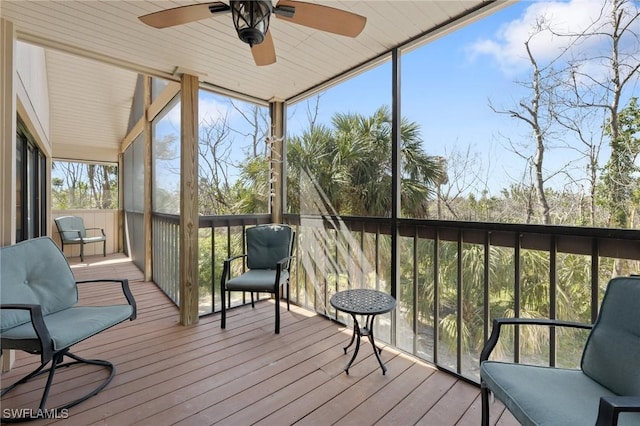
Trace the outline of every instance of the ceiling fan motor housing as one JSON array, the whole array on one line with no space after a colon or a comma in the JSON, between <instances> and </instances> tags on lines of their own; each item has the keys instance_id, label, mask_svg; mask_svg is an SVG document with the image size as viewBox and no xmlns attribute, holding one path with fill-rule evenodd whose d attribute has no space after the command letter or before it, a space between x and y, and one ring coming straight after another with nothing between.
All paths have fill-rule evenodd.
<instances>
[{"instance_id":1,"label":"ceiling fan motor housing","mask_svg":"<svg viewBox=\"0 0 640 426\"><path fill-rule=\"evenodd\" d=\"M268 30L270 17L272 10L272 5L270 0L261 0L245 1L231 0L230 5L232 14L233 22L239 37L242 41L252 46L262 43Z\"/></svg>"}]
</instances>

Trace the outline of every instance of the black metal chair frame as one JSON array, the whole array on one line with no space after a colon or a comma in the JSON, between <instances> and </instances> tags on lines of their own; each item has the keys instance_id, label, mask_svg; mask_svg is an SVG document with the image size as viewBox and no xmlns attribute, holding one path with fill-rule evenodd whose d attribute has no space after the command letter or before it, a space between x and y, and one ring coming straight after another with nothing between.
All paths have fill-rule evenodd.
<instances>
[{"instance_id":1,"label":"black metal chair frame","mask_svg":"<svg viewBox=\"0 0 640 426\"><path fill-rule=\"evenodd\" d=\"M281 273L285 268L290 269L290 261L295 258L293 251L295 248L295 232L292 232L292 239L290 251L290 255L278 261L276 265L276 275L273 288L267 291L275 296L275 334L279 334L280 328L280 286L286 286L286 293L287 311L290 311L290 291L289 278L283 283L279 285ZM231 263L238 259L246 259L247 253L231 257L225 260L221 280L221 296L222 300L221 313L221 328L226 329L226 304L231 305L231 292L237 290L226 290L226 281L230 279L231 269ZM250 291L251 295L251 306L255 309L254 297L254 291ZM255 292L265 292L264 290L256 291ZM225 299L225 293L227 296Z\"/></svg>"},{"instance_id":2,"label":"black metal chair frame","mask_svg":"<svg viewBox=\"0 0 640 426\"><path fill-rule=\"evenodd\" d=\"M103 242L103 257L106 257L106 235L103 228L92 227L90 228L84 228L84 232L91 230L93 231L100 230L102 239L95 241L85 241L82 235L82 230L68 229L70 230L62 230L58 221L54 219L60 238L62 246L62 250L64 253L64 247L65 243L68 245L80 245L80 256L82 263L84 260L84 245L87 244ZM75 241L66 239L63 232L77 232L80 241Z\"/></svg>"},{"instance_id":3,"label":"black metal chair frame","mask_svg":"<svg viewBox=\"0 0 640 426\"><path fill-rule=\"evenodd\" d=\"M40 364L36 369L1 391L0 398L12 390L34 378L44 374L48 375L37 413L44 413L45 410L59 413L88 399L100 392L109 384L115 375L115 367L111 362L97 359L85 359L70 352L70 347L66 347L56 351L53 350L52 338L45 323L40 305L26 304L1 304L0 309L17 310L29 310L31 323L38 338L39 348L21 349L33 354L39 354L41 359ZM61 368L66 368L80 364L86 364L104 367L109 371L109 376L95 388L81 397L54 408L46 408L46 404L56 371ZM124 295L128 302L133 308L133 312L129 319L134 320L137 314L135 301L129 287L127 279L97 279L76 281L76 284L96 282L117 282L121 284ZM2 418L2 423L14 423L34 420L30 411L25 411L25 415L20 417ZM64 362L65 355L75 361ZM51 361L51 367L45 368ZM86 336L85 340L92 336Z\"/></svg>"}]
</instances>

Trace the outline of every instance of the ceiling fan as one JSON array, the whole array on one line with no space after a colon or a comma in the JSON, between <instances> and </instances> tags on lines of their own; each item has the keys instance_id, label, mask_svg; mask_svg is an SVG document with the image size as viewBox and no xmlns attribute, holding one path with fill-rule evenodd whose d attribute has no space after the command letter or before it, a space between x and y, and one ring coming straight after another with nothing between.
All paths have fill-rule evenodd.
<instances>
[{"instance_id":1,"label":"ceiling fan","mask_svg":"<svg viewBox=\"0 0 640 426\"><path fill-rule=\"evenodd\" d=\"M231 12L233 23L240 39L250 45L252 54L256 65L261 66L268 65L276 62L275 49L272 37L268 27L271 14L282 20L323 31L344 36L355 37L362 31L366 23L365 17L343 10L317 4L288 0L280 0L274 7L270 0L250 0L244 1L230 0L228 4L219 1L189 5L163 10L138 17L142 22L156 28L165 28L196 21L220 14Z\"/></svg>"}]
</instances>

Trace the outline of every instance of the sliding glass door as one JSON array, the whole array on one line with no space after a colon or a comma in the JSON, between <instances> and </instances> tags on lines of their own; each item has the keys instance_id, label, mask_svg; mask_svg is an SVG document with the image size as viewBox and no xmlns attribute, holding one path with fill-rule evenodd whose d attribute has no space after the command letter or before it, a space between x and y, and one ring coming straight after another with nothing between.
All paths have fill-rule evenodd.
<instances>
[{"instance_id":1,"label":"sliding glass door","mask_svg":"<svg viewBox=\"0 0 640 426\"><path fill-rule=\"evenodd\" d=\"M16 142L16 242L45 235L47 227L46 210L46 158L33 141L24 124L18 119Z\"/></svg>"}]
</instances>

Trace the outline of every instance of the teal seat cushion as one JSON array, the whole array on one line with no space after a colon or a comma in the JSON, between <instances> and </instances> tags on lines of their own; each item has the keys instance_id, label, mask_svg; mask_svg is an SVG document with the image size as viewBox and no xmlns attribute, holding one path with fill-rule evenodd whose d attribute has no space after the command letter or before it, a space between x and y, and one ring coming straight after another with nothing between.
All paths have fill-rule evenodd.
<instances>
[{"instance_id":1,"label":"teal seat cushion","mask_svg":"<svg viewBox=\"0 0 640 426\"><path fill-rule=\"evenodd\" d=\"M256 270L250 270L239 276L231 279L226 282L226 289L232 291L255 291L274 292L274 288L276 277L276 270L272 269L263 270L260 269ZM280 284L285 284L289 276L288 270L282 270L280 277Z\"/></svg>"},{"instance_id":2,"label":"teal seat cushion","mask_svg":"<svg viewBox=\"0 0 640 426\"><path fill-rule=\"evenodd\" d=\"M29 304L40 305L44 316L66 309L74 305L78 300L77 288L74 276L64 256L54 242L48 237L42 237L25 241L10 246L2 247L0 254L0 301L4 304ZM7 329L30 321L29 311L3 310L0 313L0 329L3 333Z\"/></svg>"},{"instance_id":3,"label":"teal seat cushion","mask_svg":"<svg viewBox=\"0 0 640 426\"><path fill-rule=\"evenodd\" d=\"M481 377L493 392L496 398L503 402L508 409L522 425L577 426L594 425L597 419L600 396L615 396L612 391L602 386L579 370L575 370L487 361L481 364ZM620 416L619 426L640 425L640 413L625 413Z\"/></svg>"},{"instance_id":4,"label":"teal seat cushion","mask_svg":"<svg viewBox=\"0 0 640 426\"><path fill-rule=\"evenodd\" d=\"M89 243L105 241L107 237L101 236L97 236L93 237L84 237L83 239L77 238L73 238L65 239L65 244L79 244L83 242L85 243Z\"/></svg>"},{"instance_id":5,"label":"teal seat cushion","mask_svg":"<svg viewBox=\"0 0 640 426\"><path fill-rule=\"evenodd\" d=\"M55 350L59 350L73 345L129 318L133 312L133 306L125 305L74 307L53 313L44 317L44 321L51 336ZM28 323L3 331L2 336L3 340L6 345L5 349L24 349L26 344L32 343L37 350L38 346L38 340L32 325ZM12 340L16 345L12 347Z\"/></svg>"}]
</instances>

